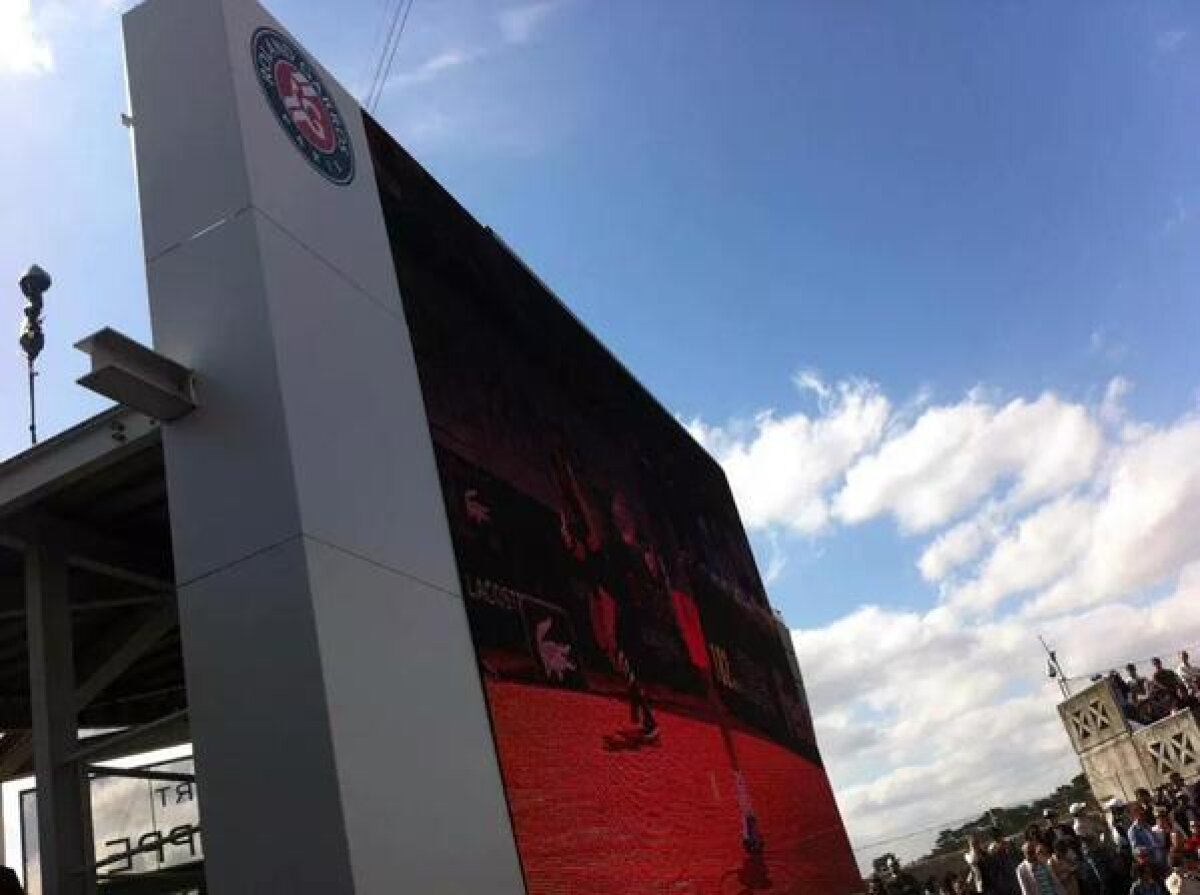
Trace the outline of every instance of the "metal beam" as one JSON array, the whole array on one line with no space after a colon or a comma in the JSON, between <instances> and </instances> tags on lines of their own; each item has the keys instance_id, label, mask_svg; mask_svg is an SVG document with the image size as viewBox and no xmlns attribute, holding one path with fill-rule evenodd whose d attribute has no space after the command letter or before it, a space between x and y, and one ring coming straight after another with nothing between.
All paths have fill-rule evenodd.
<instances>
[{"instance_id":1,"label":"metal beam","mask_svg":"<svg viewBox=\"0 0 1200 895\"><path fill-rule=\"evenodd\" d=\"M133 664L177 625L178 621L174 605L169 604L144 614L130 627L120 633L118 644L107 644L97 651L102 657L87 674L86 678L75 690L75 710L81 711Z\"/></svg>"},{"instance_id":2,"label":"metal beam","mask_svg":"<svg viewBox=\"0 0 1200 895\"><path fill-rule=\"evenodd\" d=\"M97 656L87 677L75 690L75 712L80 711L152 647L178 623L175 607L169 604L144 614L131 626L124 626L118 637L109 637L109 642L92 653ZM6 745L0 752L0 780L10 779L27 766L33 750L32 738L11 733L3 741ZM76 603L71 608L74 613L80 611L80 606Z\"/></svg>"},{"instance_id":3,"label":"metal beam","mask_svg":"<svg viewBox=\"0 0 1200 895\"><path fill-rule=\"evenodd\" d=\"M179 772L168 772L158 771L142 768L118 768L100 765L87 765L87 771L93 777L118 777L132 779L195 784L195 775Z\"/></svg>"},{"instance_id":4,"label":"metal beam","mask_svg":"<svg viewBox=\"0 0 1200 895\"><path fill-rule=\"evenodd\" d=\"M69 599L67 559L64 552L50 541L36 541L26 551L25 571L33 740L42 892L46 895L95 895L95 875L74 873L79 867L91 865L94 859L91 824L90 791L82 766L70 760L78 738L71 617Z\"/></svg>"},{"instance_id":5,"label":"metal beam","mask_svg":"<svg viewBox=\"0 0 1200 895\"><path fill-rule=\"evenodd\" d=\"M181 709L149 723L103 738L96 738L95 742L90 742L73 752L69 757L72 762L98 761L133 750L135 744L144 743L150 734L157 732L187 718L189 710Z\"/></svg>"},{"instance_id":6,"label":"metal beam","mask_svg":"<svg viewBox=\"0 0 1200 895\"><path fill-rule=\"evenodd\" d=\"M93 611L139 606L160 605L168 598L174 595L169 592L148 594L144 596L99 600L89 600L85 602L76 602L72 604L71 609L73 616ZM0 622L18 619L24 619L26 615L25 608L5 611L0 611Z\"/></svg>"},{"instance_id":7,"label":"metal beam","mask_svg":"<svg viewBox=\"0 0 1200 895\"><path fill-rule=\"evenodd\" d=\"M92 370L77 381L81 385L123 405L140 411L156 419L167 421L175 420L196 409L195 388L195 374L190 369L110 328L106 327L76 343L76 348L91 356Z\"/></svg>"},{"instance_id":8,"label":"metal beam","mask_svg":"<svg viewBox=\"0 0 1200 895\"><path fill-rule=\"evenodd\" d=\"M150 751L186 743L191 738L185 710L146 725L112 734L100 734L83 741L80 746L86 749L88 759L93 762L113 760L127 756L131 751ZM5 732L0 744L0 782L31 774L32 734L29 730L12 729Z\"/></svg>"},{"instance_id":9,"label":"metal beam","mask_svg":"<svg viewBox=\"0 0 1200 895\"><path fill-rule=\"evenodd\" d=\"M18 517L4 522L0 527L0 546L21 551L35 541L41 539L54 541L66 554L69 564L74 567L155 590L174 591L174 583L168 570L161 565L161 556L148 557L129 544L77 522L40 513L35 517Z\"/></svg>"}]
</instances>

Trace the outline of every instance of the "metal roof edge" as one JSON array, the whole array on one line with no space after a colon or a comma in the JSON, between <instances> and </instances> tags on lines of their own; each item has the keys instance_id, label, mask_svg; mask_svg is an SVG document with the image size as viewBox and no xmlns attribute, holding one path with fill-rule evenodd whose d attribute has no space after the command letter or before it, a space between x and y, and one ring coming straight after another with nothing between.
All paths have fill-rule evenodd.
<instances>
[{"instance_id":1,"label":"metal roof edge","mask_svg":"<svg viewBox=\"0 0 1200 895\"><path fill-rule=\"evenodd\" d=\"M55 492L89 474L159 441L161 434L158 422L139 412L120 406L114 406L0 463L0 518L20 511L47 494Z\"/></svg>"}]
</instances>

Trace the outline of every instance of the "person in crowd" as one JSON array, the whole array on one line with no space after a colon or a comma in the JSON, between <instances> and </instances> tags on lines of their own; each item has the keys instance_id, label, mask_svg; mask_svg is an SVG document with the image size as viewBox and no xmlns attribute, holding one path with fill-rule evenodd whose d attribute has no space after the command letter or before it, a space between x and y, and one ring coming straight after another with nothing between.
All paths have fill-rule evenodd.
<instances>
[{"instance_id":1,"label":"person in crowd","mask_svg":"<svg viewBox=\"0 0 1200 895\"><path fill-rule=\"evenodd\" d=\"M1112 876L1109 887L1115 895L1127 895L1131 884L1130 871L1133 861L1133 853L1128 833L1129 824L1127 814L1127 806L1122 799L1115 797L1104 802L1109 832L1107 839L1113 855Z\"/></svg>"},{"instance_id":2,"label":"person in crowd","mask_svg":"<svg viewBox=\"0 0 1200 895\"><path fill-rule=\"evenodd\" d=\"M1035 840L1027 840L1022 847L1024 859L1017 869L1017 877L1021 895L1065 895L1061 885L1048 864L1050 852L1045 845Z\"/></svg>"},{"instance_id":3,"label":"person in crowd","mask_svg":"<svg viewBox=\"0 0 1200 895\"><path fill-rule=\"evenodd\" d=\"M886 864L885 888L890 895L918 895L920 888L919 884L914 876L902 867L895 855L889 855Z\"/></svg>"},{"instance_id":4,"label":"person in crowd","mask_svg":"<svg viewBox=\"0 0 1200 895\"><path fill-rule=\"evenodd\" d=\"M1079 865L1079 882L1081 895L1114 895L1112 888L1112 851L1102 836L1087 835L1080 838L1081 854Z\"/></svg>"},{"instance_id":5,"label":"person in crowd","mask_svg":"<svg viewBox=\"0 0 1200 895\"><path fill-rule=\"evenodd\" d=\"M1190 694L1195 695L1200 694L1200 669L1192 665L1187 651L1182 651L1180 655L1180 663L1176 670L1177 675Z\"/></svg>"},{"instance_id":6,"label":"person in crowd","mask_svg":"<svg viewBox=\"0 0 1200 895\"><path fill-rule=\"evenodd\" d=\"M1151 662L1152 667L1151 682L1176 694L1182 686L1182 680L1174 670L1166 667L1160 657L1152 657Z\"/></svg>"},{"instance_id":7,"label":"person in crowd","mask_svg":"<svg viewBox=\"0 0 1200 895\"><path fill-rule=\"evenodd\" d=\"M1158 703L1169 706L1172 710L1181 706L1184 688L1180 679L1173 670L1165 667L1159 657L1153 657L1151 661L1153 670L1150 680L1150 688Z\"/></svg>"},{"instance_id":8,"label":"person in crowd","mask_svg":"<svg viewBox=\"0 0 1200 895\"><path fill-rule=\"evenodd\" d=\"M1080 837L1076 834L1072 823L1064 823L1057 826L1053 832L1053 839L1048 843L1053 853L1060 843L1065 844L1073 860L1078 861L1081 852Z\"/></svg>"},{"instance_id":9,"label":"person in crowd","mask_svg":"<svg viewBox=\"0 0 1200 895\"><path fill-rule=\"evenodd\" d=\"M1129 848L1127 834L1129 824L1126 803L1120 797L1112 797L1105 801L1102 806L1105 812L1110 841L1126 859L1125 863L1129 865L1132 861L1132 852L1125 853Z\"/></svg>"},{"instance_id":10,"label":"person in crowd","mask_svg":"<svg viewBox=\"0 0 1200 895\"><path fill-rule=\"evenodd\" d=\"M1153 794L1148 788L1140 787L1135 790L1135 797L1138 804L1142 806L1147 813L1147 817L1152 817L1156 802Z\"/></svg>"},{"instance_id":11,"label":"person in crowd","mask_svg":"<svg viewBox=\"0 0 1200 895\"><path fill-rule=\"evenodd\" d=\"M995 895L998 887L997 880L996 863L984 845L983 838L979 832L972 832L968 838L968 848L965 853L964 858L969 868L969 881L971 891L977 895Z\"/></svg>"},{"instance_id":12,"label":"person in crowd","mask_svg":"<svg viewBox=\"0 0 1200 895\"><path fill-rule=\"evenodd\" d=\"M1103 832L1098 822L1087 813L1087 806L1082 801L1070 804L1068 811L1073 819L1072 829L1076 838L1081 839L1088 836L1100 836Z\"/></svg>"},{"instance_id":13,"label":"person in crowd","mask_svg":"<svg viewBox=\"0 0 1200 895\"><path fill-rule=\"evenodd\" d=\"M1048 861L1050 867L1060 884L1065 895L1081 895L1079 876L1079 864L1069 842L1064 838L1059 838Z\"/></svg>"},{"instance_id":14,"label":"person in crowd","mask_svg":"<svg viewBox=\"0 0 1200 895\"><path fill-rule=\"evenodd\" d=\"M1185 843L1185 851L1190 860L1200 860L1200 818L1193 818L1192 822L1188 829L1188 837Z\"/></svg>"},{"instance_id":15,"label":"person in crowd","mask_svg":"<svg viewBox=\"0 0 1200 895\"><path fill-rule=\"evenodd\" d=\"M25 891L20 882L14 870L8 866L0 865L0 895L25 895Z\"/></svg>"},{"instance_id":16,"label":"person in crowd","mask_svg":"<svg viewBox=\"0 0 1200 895\"><path fill-rule=\"evenodd\" d=\"M1177 833L1182 835L1186 839L1190 833L1194 821L1199 817L1193 805L1186 787L1178 787L1176 792L1172 817Z\"/></svg>"},{"instance_id":17,"label":"person in crowd","mask_svg":"<svg viewBox=\"0 0 1200 895\"><path fill-rule=\"evenodd\" d=\"M1159 840L1155 837L1149 820L1152 815L1139 799L1138 803L1134 805L1131 812L1132 822L1129 827L1127 834L1136 865L1139 855L1144 856L1150 861L1152 870L1162 869L1155 859L1156 851L1159 846ZM1165 850L1163 856L1165 861Z\"/></svg>"},{"instance_id":18,"label":"person in crowd","mask_svg":"<svg viewBox=\"0 0 1200 895\"><path fill-rule=\"evenodd\" d=\"M1043 810L1042 840L1052 853L1060 839L1066 838L1077 858L1077 851L1074 831L1071 822L1059 822L1057 812L1053 809L1048 808Z\"/></svg>"},{"instance_id":19,"label":"person in crowd","mask_svg":"<svg viewBox=\"0 0 1200 895\"><path fill-rule=\"evenodd\" d=\"M1134 870L1133 874L1134 880L1130 889L1129 895L1168 895L1154 868L1148 850L1144 848L1136 848L1135 853Z\"/></svg>"},{"instance_id":20,"label":"person in crowd","mask_svg":"<svg viewBox=\"0 0 1200 895\"><path fill-rule=\"evenodd\" d=\"M1132 708L1132 700L1130 690L1128 685L1116 669L1111 669L1106 676L1106 678L1111 686L1119 706L1124 714L1128 716Z\"/></svg>"},{"instance_id":21,"label":"person in crowd","mask_svg":"<svg viewBox=\"0 0 1200 895\"><path fill-rule=\"evenodd\" d=\"M1026 827L1023 833L1023 842L1031 842L1038 843L1043 841L1043 834L1041 825L1036 822L1031 822Z\"/></svg>"},{"instance_id":22,"label":"person in crowd","mask_svg":"<svg viewBox=\"0 0 1200 895\"><path fill-rule=\"evenodd\" d=\"M1165 875L1168 865L1168 858L1172 848L1173 841L1174 825L1170 815L1170 809L1164 805L1157 805L1154 814L1155 823L1151 828L1151 833L1154 843L1152 851L1152 860L1161 877Z\"/></svg>"},{"instance_id":23,"label":"person in crowd","mask_svg":"<svg viewBox=\"0 0 1200 895\"><path fill-rule=\"evenodd\" d=\"M1200 778L1194 783L1190 785L1186 783L1182 775L1178 771L1170 772L1169 779L1169 783L1172 790L1176 797L1180 794L1186 795L1192 808L1200 807ZM1200 810L1196 813L1200 814Z\"/></svg>"},{"instance_id":24,"label":"person in crowd","mask_svg":"<svg viewBox=\"0 0 1200 895\"><path fill-rule=\"evenodd\" d=\"M1022 857L1015 846L1006 838L998 827L993 827L991 831L992 841L988 850L996 869L997 888L1000 895L1019 895L1019 891L1016 873L1017 867L1021 864Z\"/></svg>"},{"instance_id":25,"label":"person in crowd","mask_svg":"<svg viewBox=\"0 0 1200 895\"><path fill-rule=\"evenodd\" d=\"M1186 860L1180 856L1172 859L1170 872L1165 881L1165 887L1169 895L1200 895L1200 879L1186 865Z\"/></svg>"},{"instance_id":26,"label":"person in crowd","mask_svg":"<svg viewBox=\"0 0 1200 895\"><path fill-rule=\"evenodd\" d=\"M1128 676L1127 687L1131 703L1136 706L1144 700L1148 694L1149 686L1148 681L1138 673L1137 667L1133 662L1126 665L1126 672Z\"/></svg>"}]
</instances>

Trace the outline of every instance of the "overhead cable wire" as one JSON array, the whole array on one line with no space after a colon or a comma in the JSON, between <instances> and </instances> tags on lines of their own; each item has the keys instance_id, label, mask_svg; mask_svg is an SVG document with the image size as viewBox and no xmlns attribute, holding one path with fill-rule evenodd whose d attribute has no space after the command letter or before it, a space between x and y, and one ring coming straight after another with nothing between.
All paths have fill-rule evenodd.
<instances>
[{"instance_id":1,"label":"overhead cable wire","mask_svg":"<svg viewBox=\"0 0 1200 895\"><path fill-rule=\"evenodd\" d=\"M378 5L377 25L373 30L373 36L371 50L365 58L358 85L359 89L359 98L365 104L368 93L373 87L375 76L378 66L382 48L381 44L388 30L387 22L393 17L393 4L399 5L404 0L379 0Z\"/></svg>"},{"instance_id":2,"label":"overhead cable wire","mask_svg":"<svg viewBox=\"0 0 1200 895\"><path fill-rule=\"evenodd\" d=\"M385 55L381 57L381 66L372 96L368 98L367 111L374 112L387 85L400 43L415 0L407 0L407 5L401 0L403 7L403 14L397 19L398 25L390 43L390 48L385 47Z\"/></svg>"},{"instance_id":3,"label":"overhead cable wire","mask_svg":"<svg viewBox=\"0 0 1200 895\"><path fill-rule=\"evenodd\" d=\"M363 101L364 108L371 109L380 82L382 70L389 54L390 46L400 22L407 0L387 0L383 19L384 27L379 31L382 38L382 44L378 46L378 56L373 48L372 54L374 61L370 83Z\"/></svg>"},{"instance_id":4,"label":"overhead cable wire","mask_svg":"<svg viewBox=\"0 0 1200 895\"><path fill-rule=\"evenodd\" d=\"M400 26L392 45L391 51L382 75L372 111L378 104L387 85L387 81L390 76L399 45L415 0L408 0Z\"/></svg>"}]
</instances>

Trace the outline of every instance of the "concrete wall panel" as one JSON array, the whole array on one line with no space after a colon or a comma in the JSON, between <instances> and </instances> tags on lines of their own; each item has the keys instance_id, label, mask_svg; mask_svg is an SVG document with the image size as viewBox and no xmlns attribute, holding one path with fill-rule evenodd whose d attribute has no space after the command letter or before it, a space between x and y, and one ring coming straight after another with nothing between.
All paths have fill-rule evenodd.
<instances>
[{"instance_id":1,"label":"concrete wall panel","mask_svg":"<svg viewBox=\"0 0 1200 895\"><path fill-rule=\"evenodd\" d=\"M358 892L394 892L393 881L403 878L413 892L482 893L506 895L524 892L487 717L475 710L484 699L461 599L318 542L305 541L326 676L334 748L341 776L347 828Z\"/></svg>"},{"instance_id":2,"label":"concrete wall panel","mask_svg":"<svg viewBox=\"0 0 1200 895\"><path fill-rule=\"evenodd\" d=\"M180 589L179 600L199 788L209 890L216 895L261 895L268 892L347 893L358 891L353 887L307 571L302 539L297 537Z\"/></svg>"},{"instance_id":3,"label":"concrete wall panel","mask_svg":"<svg viewBox=\"0 0 1200 895\"><path fill-rule=\"evenodd\" d=\"M229 57L216 51L225 41L226 28L223 8L217 3L186 0L159 0L134 9L124 17L125 50L131 110L134 116L134 136L145 255L150 259L241 209L249 202L249 183Z\"/></svg>"},{"instance_id":4,"label":"concrete wall panel","mask_svg":"<svg viewBox=\"0 0 1200 895\"><path fill-rule=\"evenodd\" d=\"M361 556L457 594L460 587L447 530L445 510L406 325L402 318L376 305L319 257L314 255L267 217L258 216L258 241L267 281L267 295L276 343L290 449L304 531ZM330 362L313 362L327 356Z\"/></svg>"}]
</instances>

